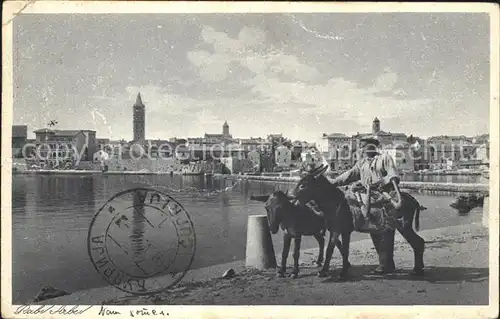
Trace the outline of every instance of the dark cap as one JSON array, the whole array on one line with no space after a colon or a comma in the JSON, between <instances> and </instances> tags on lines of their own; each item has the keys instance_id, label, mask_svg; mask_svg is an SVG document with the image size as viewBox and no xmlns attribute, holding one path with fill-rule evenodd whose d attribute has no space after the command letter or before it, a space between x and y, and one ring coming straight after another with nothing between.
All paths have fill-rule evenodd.
<instances>
[{"instance_id":1,"label":"dark cap","mask_svg":"<svg viewBox=\"0 0 500 319\"><path fill-rule=\"evenodd\" d=\"M371 136L368 136L361 138L360 143L361 141L361 147L363 147L371 144L372 145L378 146L381 144L376 136L369 135Z\"/></svg>"}]
</instances>

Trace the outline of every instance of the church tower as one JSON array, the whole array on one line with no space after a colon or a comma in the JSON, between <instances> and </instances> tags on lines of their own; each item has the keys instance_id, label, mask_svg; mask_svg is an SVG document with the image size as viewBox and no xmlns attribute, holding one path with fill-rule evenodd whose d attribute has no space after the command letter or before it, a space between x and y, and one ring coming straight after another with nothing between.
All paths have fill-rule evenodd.
<instances>
[{"instance_id":1,"label":"church tower","mask_svg":"<svg viewBox=\"0 0 500 319\"><path fill-rule=\"evenodd\" d=\"M229 132L229 126L226 120L223 125L223 134L224 136L228 136L230 135Z\"/></svg>"},{"instance_id":2,"label":"church tower","mask_svg":"<svg viewBox=\"0 0 500 319\"><path fill-rule=\"evenodd\" d=\"M372 133L373 135L377 135L380 131L380 122L378 118L377 117L373 120L372 127Z\"/></svg>"},{"instance_id":3,"label":"church tower","mask_svg":"<svg viewBox=\"0 0 500 319\"><path fill-rule=\"evenodd\" d=\"M140 93L138 93L135 104L133 106L133 137L134 141L144 141L145 139L145 106L142 101Z\"/></svg>"}]
</instances>

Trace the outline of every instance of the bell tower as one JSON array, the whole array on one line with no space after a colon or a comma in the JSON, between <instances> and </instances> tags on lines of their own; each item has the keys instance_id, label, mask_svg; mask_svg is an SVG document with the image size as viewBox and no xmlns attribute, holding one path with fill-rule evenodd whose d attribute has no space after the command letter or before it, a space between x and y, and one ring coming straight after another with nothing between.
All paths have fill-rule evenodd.
<instances>
[{"instance_id":1,"label":"bell tower","mask_svg":"<svg viewBox=\"0 0 500 319\"><path fill-rule=\"evenodd\" d=\"M377 117L373 120L372 127L372 133L373 135L377 135L380 131L380 122L378 118Z\"/></svg>"},{"instance_id":2,"label":"bell tower","mask_svg":"<svg viewBox=\"0 0 500 319\"><path fill-rule=\"evenodd\" d=\"M224 136L228 136L230 135L229 132L229 126L226 120L223 125L223 134Z\"/></svg>"},{"instance_id":3,"label":"bell tower","mask_svg":"<svg viewBox=\"0 0 500 319\"><path fill-rule=\"evenodd\" d=\"M133 106L133 137L134 141L144 141L145 139L145 106L142 101L140 93L138 93L135 104Z\"/></svg>"}]
</instances>

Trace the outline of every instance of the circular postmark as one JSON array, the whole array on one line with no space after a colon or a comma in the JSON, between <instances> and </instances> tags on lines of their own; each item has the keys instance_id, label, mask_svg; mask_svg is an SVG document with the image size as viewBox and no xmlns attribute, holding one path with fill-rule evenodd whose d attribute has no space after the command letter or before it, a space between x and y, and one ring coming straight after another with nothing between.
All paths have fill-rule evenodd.
<instances>
[{"instance_id":1,"label":"circular postmark","mask_svg":"<svg viewBox=\"0 0 500 319\"><path fill-rule=\"evenodd\" d=\"M152 188L135 188L118 193L108 200L96 213L90 225L87 242L89 256L96 271L108 282L120 290L134 294L149 294L164 291L179 282L185 275L193 262L196 248L196 239L194 227L189 215L182 205L171 196L159 190Z\"/></svg>"}]
</instances>

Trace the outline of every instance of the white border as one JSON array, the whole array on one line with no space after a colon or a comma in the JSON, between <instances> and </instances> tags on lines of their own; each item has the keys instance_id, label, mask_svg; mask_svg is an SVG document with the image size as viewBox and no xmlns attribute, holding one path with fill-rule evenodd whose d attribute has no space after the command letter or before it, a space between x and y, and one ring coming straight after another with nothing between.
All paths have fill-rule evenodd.
<instances>
[{"instance_id":1,"label":"white border","mask_svg":"<svg viewBox=\"0 0 500 319\"><path fill-rule=\"evenodd\" d=\"M150 1L146 2L104 1L95 2L71 1L51 1L31 2L27 7L24 1L9 1L4 3L2 15L2 42L3 47L2 62L2 166L1 221L2 259L1 268L2 288L1 301L2 317L15 318L12 314L11 276L12 272L11 255L11 198L12 186L11 135L13 95L12 47L13 35L12 23L5 23L24 7L23 13L210 13L319 12L484 12L490 14L490 141L490 208L489 239L490 283L489 306L346 306L341 307L333 306L254 306L153 306L158 310L162 310L169 313L169 317L239 318L260 317L274 318L305 317L325 318L329 317L344 318L350 317L391 318L451 317L460 318L492 318L498 315L498 287L499 207L499 78L499 7L493 4L483 3L376 3L372 2L344 3L329 3L323 2L309 3L263 2L168 2ZM79 317L92 318L97 316L99 305ZM124 312L128 309L140 309L144 307L119 306L120 311ZM48 318L48 314L31 317Z\"/></svg>"}]
</instances>

